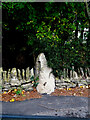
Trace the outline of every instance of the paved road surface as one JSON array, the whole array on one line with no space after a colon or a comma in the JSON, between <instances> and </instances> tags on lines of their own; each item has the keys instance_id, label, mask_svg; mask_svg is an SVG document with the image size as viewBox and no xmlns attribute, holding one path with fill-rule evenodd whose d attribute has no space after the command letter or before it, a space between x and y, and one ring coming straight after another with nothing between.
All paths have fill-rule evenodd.
<instances>
[{"instance_id":1,"label":"paved road surface","mask_svg":"<svg viewBox=\"0 0 90 120\"><path fill-rule=\"evenodd\" d=\"M0 114L7 115L14 115L14 116L18 115L22 116L20 115L27 116L52 116L69 117L76 117L87 118L88 112L88 102L90 99L90 98L83 97L71 96L57 96L43 95L43 97L39 99L34 99L22 101L21 102L17 101L11 103L9 102L0 102L1 105L2 103L2 111L0 111Z\"/></svg>"}]
</instances>

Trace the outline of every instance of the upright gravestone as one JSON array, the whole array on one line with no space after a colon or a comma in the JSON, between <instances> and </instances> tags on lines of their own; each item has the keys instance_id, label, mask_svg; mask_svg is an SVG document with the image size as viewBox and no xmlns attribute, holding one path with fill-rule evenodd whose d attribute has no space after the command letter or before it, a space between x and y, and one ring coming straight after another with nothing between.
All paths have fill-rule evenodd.
<instances>
[{"instance_id":1,"label":"upright gravestone","mask_svg":"<svg viewBox=\"0 0 90 120\"><path fill-rule=\"evenodd\" d=\"M39 82L38 80L39 83L37 87L37 91L40 93L44 93L51 94L53 91L54 93L55 83L55 78L53 74L52 73L52 69L47 66L47 61L45 57L44 53L40 53L42 54L39 54L36 60L36 66L35 77L39 76Z\"/></svg>"}]
</instances>

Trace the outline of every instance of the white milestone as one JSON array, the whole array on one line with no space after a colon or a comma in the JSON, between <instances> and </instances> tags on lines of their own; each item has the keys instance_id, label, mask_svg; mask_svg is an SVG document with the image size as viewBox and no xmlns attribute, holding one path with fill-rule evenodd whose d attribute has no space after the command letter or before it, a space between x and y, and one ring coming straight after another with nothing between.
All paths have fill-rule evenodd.
<instances>
[{"instance_id":1,"label":"white milestone","mask_svg":"<svg viewBox=\"0 0 90 120\"><path fill-rule=\"evenodd\" d=\"M55 78L53 74L52 73L52 69L47 66L47 61L45 57L44 53L42 53L37 57L36 64L36 73L35 71L36 74L34 75L39 76L39 83L36 89L37 89L38 92L42 94L44 93L51 94L53 91L54 93L55 85Z\"/></svg>"}]
</instances>

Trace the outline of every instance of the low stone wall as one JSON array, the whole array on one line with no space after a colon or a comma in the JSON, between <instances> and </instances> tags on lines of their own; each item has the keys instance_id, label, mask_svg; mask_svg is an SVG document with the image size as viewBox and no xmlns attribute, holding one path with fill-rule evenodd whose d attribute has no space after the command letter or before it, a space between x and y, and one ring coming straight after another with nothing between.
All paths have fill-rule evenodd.
<instances>
[{"instance_id":1,"label":"low stone wall","mask_svg":"<svg viewBox=\"0 0 90 120\"><path fill-rule=\"evenodd\" d=\"M88 79L84 79L80 78L75 80L75 79L66 78L66 79L61 80L58 78L56 78L56 86L57 90L59 88L73 88L77 86L79 87L82 86L88 88L89 83L90 85L90 80Z\"/></svg>"},{"instance_id":2,"label":"low stone wall","mask_svg":"<svg viewBox=\"0 0 90 120\"><path fill-rule=\"evenodd\" d=\"M3 91L7 91L14 88L20 88L20 87L25 90L33 90L32 85L33 87L33 84L30 78L33 76L34 76L33 67L30 71L29 66L25 71L23 68L21 72L19 69L14 68L13 67L11 71L10 69L7 71L3 71L2 67L1 69L0 67L0 87L1 87Z\"/></svg>"},{"instance_id":3,"label":"low stone wall","mask_svg":"<svg viewBox=\"0 0 90 120\"><path fill-rule=\"evenodd\" d=\"M0 87L1 87L3 91L7 91L13 88L17 88L20 87L25 90L27 91L29 90L33 90L33 83L30 78L33 76L34 76L34 72L33 68L30 70L29 66L26 70L22 69L21 71L18 69L14 68L13 67L11 71L10 69L7 71L3 71L3 68L0 68ZM81 86L88 87L88 86L90 83L90 70L88 67L87 69L85 73L84 73L82 68L79 69L79 74L80 72L79 76L74 70L74 67L72 66L73 69L70 72L70 77L68 77L68 70L66 69L63 70L63 76L61 76L61 78L56 77L55 80L55 85L56 87L54 88L67 88L79 86L79 87Z\"/></svg>"},{"instance_id":4,"label":"low stone wall","mask_svg":"<svg viewBox=\"0 0 90 120\"><path fill-rule=\"evenodd\" d=\"M72 88L78 86L78 87L82 86L88 88L88 85L90 85L90 69L89 68L85 68L85 72L83 69L83 68L80 67L78 70L78 75L76 71L74 71L74 66L72 66L72 69L69 74L70 74L70 77L68 77L68 69L65 69L64 67L63 74L64 72L63 77L62 75L60 79L58 78L56 78L56 86L57 90L59 88Z\"/></svg>"}]
</instances>

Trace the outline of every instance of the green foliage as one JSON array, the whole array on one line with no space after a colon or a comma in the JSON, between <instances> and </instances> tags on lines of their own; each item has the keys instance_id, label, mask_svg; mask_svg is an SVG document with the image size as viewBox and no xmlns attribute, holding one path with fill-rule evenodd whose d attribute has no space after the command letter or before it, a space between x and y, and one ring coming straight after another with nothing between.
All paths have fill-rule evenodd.
<instances>
[{"instance_id":1,"label":"green foliage","mask_svg":"<svg viewBox=\"0 0 90 120\"><path fill-rule=\"evenodd\" d=\"M20 89L19 88L16 92L17 95L22 93L22 90Z\"/></svg>"},{"instance_id":2,"label":"green foliage","mask_svg":"<svg viewBox=\"0 0 90 120\"><path fill-rule=\"evenodd\" d=\"M33 84L33 88L34 86L36 88L39 83L37 82L39 79L39 77L35 77L33 76L30 78Z\"/></svg>"},{"instance_id":3,"label":"green foliage","mask_svg":"<svg viewBox=\"0 0 90 120\"><path fill-rule=\"evenodd\" d=\"M7 15L16 23L16 31L24 31L25 35L27 39L27 44L34 50L29 54L33 54L36 58L39 53L44 52L46 56L48 61L48 65L53 68L53 71L56 76L59 76L64 73L62 71L64 67L71 69L72 64L73 65L78 68L78 67L83 66L89 66L89 56L87 53L87 45L88 41L89 37L89 33L87 31L87 35L88 39L86 41L87 43L83 44L82 33L78 39L77 35L77 31L79 30L81 34L83 30L89 26L89 21L86 14L85 9L86 11L85 5L84 3L72 2L68 2L56 3L52 2L40 3L29 3L25 2L23 3L2 3L3 5L3 9L4 9L8 11ZM10 30L8 20L4 21L3 22L3 29ZM36 81L35 78L30 78L34 81ZM90 47L88 47L88 51L90 51ZM35 83L34 87L35 85L36 87L36 82Z\"/></svg>"},{"instance_id":4,"label":"green foliage","mask_svg":"<svg viewBox=\"0 0 90 120\"><path fill-rule=\"evenodd\" d=\"M18 95L20 95L22 92L22 88L21 87L16 89L11 89L12 92Z\"/></svg>"}]
</instances>

